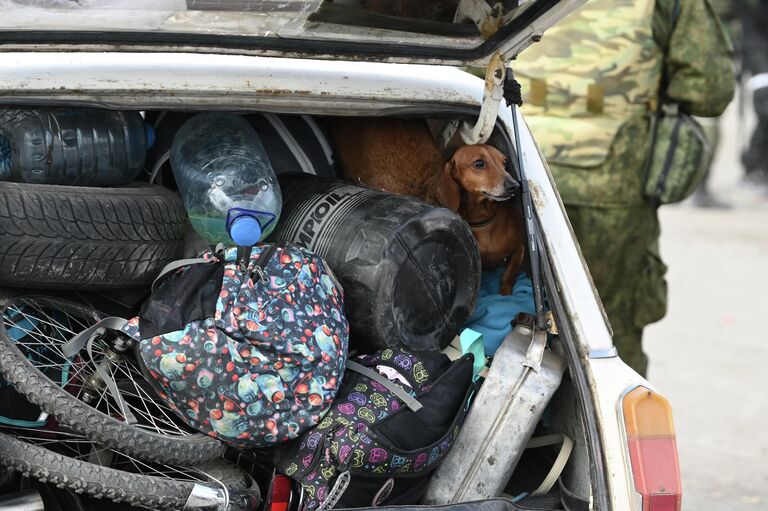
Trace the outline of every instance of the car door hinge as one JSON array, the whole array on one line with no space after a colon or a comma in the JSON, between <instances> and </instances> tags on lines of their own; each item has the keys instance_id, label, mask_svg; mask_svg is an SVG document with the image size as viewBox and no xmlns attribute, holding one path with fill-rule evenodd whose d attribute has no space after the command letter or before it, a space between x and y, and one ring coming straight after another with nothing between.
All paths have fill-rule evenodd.
<instances>
[{"instance_id":1,"label":"car door hinge","mask_svg":"<svg viewBox=\"0 0 768 511\"><path fill-rule=\"evenodd\" d=\"M454 23L462 23L466 21L472 21L478 28L483 38L487 40L498 31L502 24L503 20L504 8L502 2L495 2L492 7L484 0L460 0L454 18Z\"/></svg>"}]
</instances>

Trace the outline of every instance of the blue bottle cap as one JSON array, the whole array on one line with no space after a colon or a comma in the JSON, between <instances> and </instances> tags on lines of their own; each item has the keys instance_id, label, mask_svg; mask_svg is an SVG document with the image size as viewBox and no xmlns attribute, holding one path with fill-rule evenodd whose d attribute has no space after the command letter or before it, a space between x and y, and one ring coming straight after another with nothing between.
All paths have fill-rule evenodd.
<instances>
[{"instance_id":1,"label":"blue bottle cap","mask_svg":"<svg viewBox=\"0 0 768 511\"><path fill-rule=\"evenodd\" d=\"M148 123L144 123L146 140L146 146L148 150L154 146L156 139L156 133L152 125Z\"/></svg>"},{"instance_id":2,"label":"blue bottle cap","mask_svg":"<svg viewBox=\"0 0 768 511\"><path fill-rule=\"evenodd\" d=\"M235 243L240 246L251 246L256 244L261 239L262 231L259 221L251 215L242 215L234 220L230 227L230 236Z\"/></svg>"}]
</instances>

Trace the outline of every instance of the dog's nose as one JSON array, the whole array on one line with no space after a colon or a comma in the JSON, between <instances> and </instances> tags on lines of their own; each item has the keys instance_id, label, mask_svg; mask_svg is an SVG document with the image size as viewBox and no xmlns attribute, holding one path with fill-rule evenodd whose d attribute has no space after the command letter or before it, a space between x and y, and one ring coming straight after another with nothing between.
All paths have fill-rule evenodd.
<instances>
[{"instance_id":1,"label":"dog's nose","mask_svg":"<svg viewBox=\"0 0 768 511\"><path fill-rule=\"evenodd\" d=\"M515 194L520 187L519 183L515 180L511 178L507 178L509 179L505 179L504 188L505 192L511 195Z\"/></svg>"}]
</instances>

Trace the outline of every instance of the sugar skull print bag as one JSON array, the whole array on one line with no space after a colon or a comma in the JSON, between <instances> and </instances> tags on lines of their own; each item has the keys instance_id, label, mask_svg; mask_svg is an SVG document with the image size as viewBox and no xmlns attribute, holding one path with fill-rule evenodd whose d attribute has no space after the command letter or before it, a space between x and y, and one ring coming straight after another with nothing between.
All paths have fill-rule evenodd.
<instances>
[{"instance_id":1,"label":"sugar skull print bag","mask_svg":"<svg viewBox=\"0 0 768 511\"><path fill-rule=\"evenodd\" d=\"M413 504L423 495L429 476L451 448L466 415L473 390L473 358L470 353L452 362L444 354L432 352L411 352L389 349L349 359L343 385L330 410L317 427L305 432L298 440L278 447L275 462L279 471L295 480L301 494L299 511L318 511L323 509Z\"/></svg>"},{"instance_id":2,"label":"sugar skull print bag","mask_svg":"<svg viewBox=\"0 0 768 511\"><path fill-rule=\"evenodd\" d=\"M238 259L237 248L205 252L200 260L180 265L168 274L143 305L139 314L121 328L139 342L139 350L149 381L153 383L161 398L190 426L235 447L265 447L298 437L304 431L318 424L326 414L340 386L347 356L348 324L344 314L342 289L322 259L304 248L290 244L264 244L253 248L243 261Z\"/></svg>"}]
</instances>

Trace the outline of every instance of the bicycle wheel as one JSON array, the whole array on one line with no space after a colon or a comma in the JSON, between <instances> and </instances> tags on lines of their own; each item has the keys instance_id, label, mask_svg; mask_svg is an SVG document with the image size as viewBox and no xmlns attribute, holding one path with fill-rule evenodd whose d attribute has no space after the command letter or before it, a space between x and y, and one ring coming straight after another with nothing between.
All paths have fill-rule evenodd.
<instances>
[{"instance_id":1,"label":"bicycle wheel","mask_svg":"<svg viewBox=\"0 0 768 511\"><path fill-rule=\"evenodd\" d=\"M148 463L116 451L100 447L79 435L26 428L4 428L5 432L0 432L0 465L47 483L93 497L161 510L217 509L222 511L254 509L260 502L259 490L241 470L225 461L210 461L202 465L186 467Z\"/></svg>"},{"instance_id":2,"label":"bicycle wheel","mask_svg":"<svg viewBox=\"0 0 768 511\"><path fill-rule=\"evenodd\" d=\"M69 358L63 354L61 346L75 335L100 319L100 312L65 300L35 296L0 299L0 310L3 320L0 326L0 370L4 378L32 403L55 417L59 423L102 445L142 459L164 463L196 464L222 455L226 447L221 442L189 429L157 396L144 378L128 342L106 336L94 339L91 356L83 351ZM99 364L112 378L116 384L123 402L119 402L97 376L95 364Z\"/></svg>"}]
</instances>

